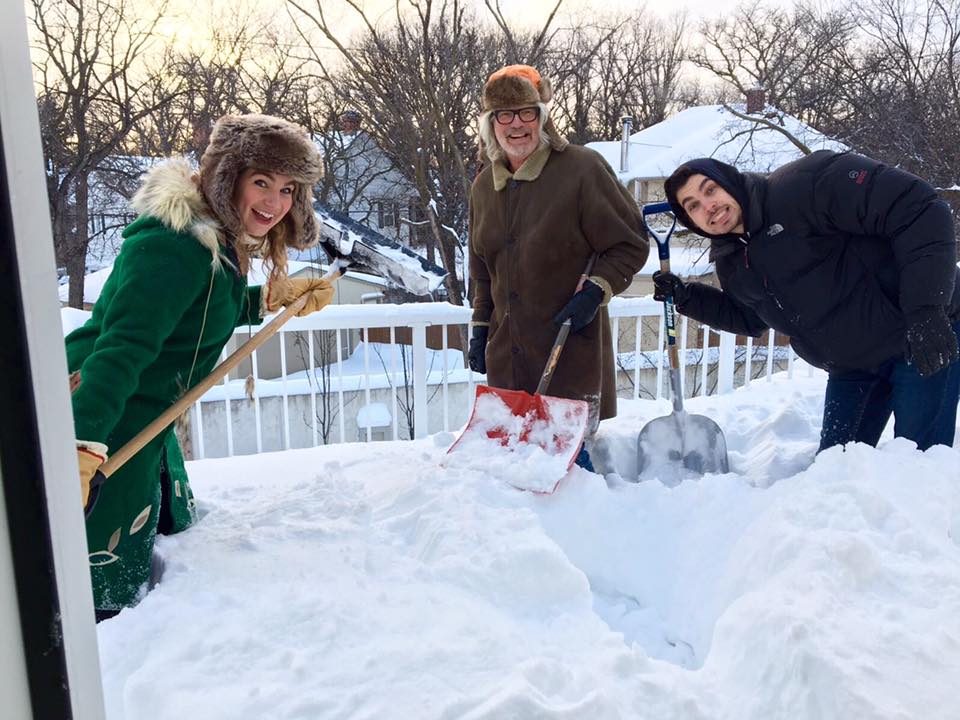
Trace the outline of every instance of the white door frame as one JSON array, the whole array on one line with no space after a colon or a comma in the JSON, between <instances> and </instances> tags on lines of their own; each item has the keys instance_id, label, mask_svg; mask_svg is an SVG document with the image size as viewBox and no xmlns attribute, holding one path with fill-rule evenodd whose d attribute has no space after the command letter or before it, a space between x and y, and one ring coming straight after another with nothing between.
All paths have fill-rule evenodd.
<instances>
[{"instance_id":1,"label":"white door frame","mask_svg":"<svg viewBox=\"0 0 960 720\"><path fill-rule=\"evenodd\" d=\"M104 709L84 525L78 477L46 186L23 3L12 0L4 2L0 35L0 308L6 333L0 344L0 523L0 691L6 718L103 720Z\"/></svg>"}]
</instances>

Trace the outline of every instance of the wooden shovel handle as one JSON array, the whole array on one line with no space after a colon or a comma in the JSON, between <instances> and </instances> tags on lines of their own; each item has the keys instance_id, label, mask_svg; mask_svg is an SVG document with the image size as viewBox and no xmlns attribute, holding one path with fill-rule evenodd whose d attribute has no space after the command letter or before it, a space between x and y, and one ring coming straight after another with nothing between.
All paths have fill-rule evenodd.
<instances>
[{"instance_id":1,"label":"wooden shovel handle","mask_svg":"<svg viewBox=\"0 0 960 720\"><path fill-rule=\"evenodd\" d=\"M304 293L287 307L269 323L260 330L211 371L211 373L189 390L170 407L113 454L100 466L99 471L105 479L121 467L227 374L269 339L292 317L304 307L310 293Z\"/></svg>"}]
</instances>

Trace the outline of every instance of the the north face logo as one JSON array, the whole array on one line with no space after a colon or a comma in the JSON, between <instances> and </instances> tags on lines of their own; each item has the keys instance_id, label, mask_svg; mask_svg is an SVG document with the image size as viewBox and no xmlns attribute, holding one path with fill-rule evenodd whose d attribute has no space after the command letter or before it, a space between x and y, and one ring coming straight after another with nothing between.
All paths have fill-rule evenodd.
<instances>
[{"instance_id":1,"label":"the north face logo","mask_svg":"<svg viewBox=\"0 0 960 720\"><path fill-rule=\"evenodd\" d=\"M867 170L862 170L858 171L854 170L848 173L848 177L853 180L859 185L864 182L868 174Z\"/></svg>"}]
</instances>

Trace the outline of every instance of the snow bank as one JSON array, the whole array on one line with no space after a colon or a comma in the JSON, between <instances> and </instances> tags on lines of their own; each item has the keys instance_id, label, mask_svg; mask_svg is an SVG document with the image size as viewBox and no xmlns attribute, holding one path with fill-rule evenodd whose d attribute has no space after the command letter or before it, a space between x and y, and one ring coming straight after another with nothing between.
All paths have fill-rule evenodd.
<instances>
[{"instance_id":1,"label":"snow bank","mask_svg":"<svg viewBox=\"0 0 960 720\"><path fill-rule=\"evenodd\" d=\"M158 541L168 565L165 579L140 605L97 627L110 720L178 717L314 720L321 718L516 719L817 720L826 718L951 720L960 716L960 699L954 689L960 667L960 451L942 446L920 454L911 443L884 436L879 449L856 445L815 456L824 377L800 372L724 396L688 400L688 410L715 418L727 437L733 472L668 488L656 482L627 483L636 434L647 420L670 412L668 402L621 402L621 417L603 424L593 458L609 477L575 469L551 496L517 491L483 468L439 468L452 434L411 442L351 444L188 464L203 519L188 532Z\"/></svg>"}]
</instances>

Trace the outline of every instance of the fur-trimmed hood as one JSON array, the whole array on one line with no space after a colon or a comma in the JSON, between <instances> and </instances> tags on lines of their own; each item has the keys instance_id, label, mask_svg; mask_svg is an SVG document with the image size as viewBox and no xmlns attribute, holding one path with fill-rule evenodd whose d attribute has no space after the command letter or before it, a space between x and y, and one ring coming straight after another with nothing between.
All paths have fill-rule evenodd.
<instances>
[{"instance_id":1,"label":"fur-trimmed hood","mask_svg":"<svg viewBox=\"0 0 960 720\"><path fill-rule=\"evenodd\" d=\"M223 236L223 227L214 216L200 189L198 177L190 162L184 158L172 158L157 164L148 171L143 182L131 201L132 208L139 214L155 217L176 232L189 232L205 247L211 252L213 265L218 265L221 260L221 240Z\"/></svg>"}]
</instances>

